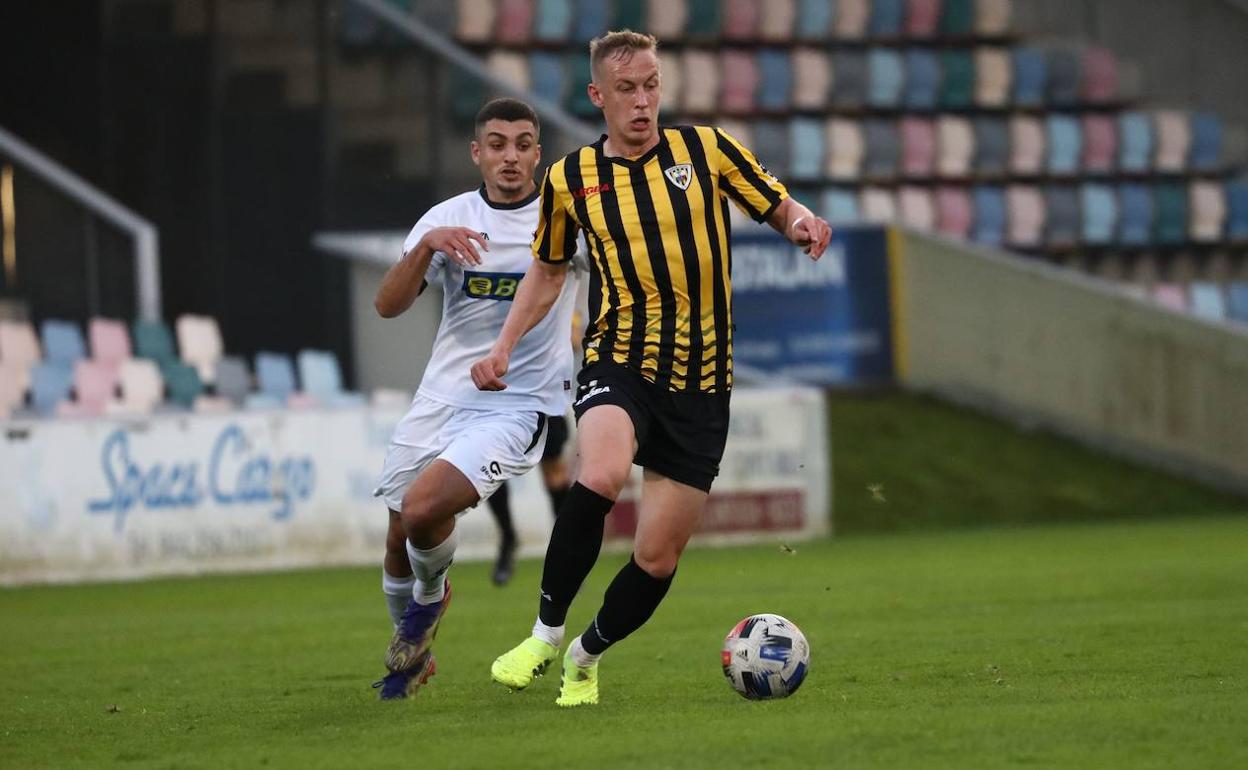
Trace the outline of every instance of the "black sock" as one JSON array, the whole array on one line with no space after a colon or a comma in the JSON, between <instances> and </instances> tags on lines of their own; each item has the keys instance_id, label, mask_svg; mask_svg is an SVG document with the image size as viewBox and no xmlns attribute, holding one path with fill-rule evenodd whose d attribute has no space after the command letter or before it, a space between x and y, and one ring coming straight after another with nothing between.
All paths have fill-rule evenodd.
<instances>
[{"instance_id":1,"label":"black sock","mask_svg":"<svg viewBox=\"0 0 1248 770\"><path fill-rule=\"evenodd\" d=\"M509 485L505 482L487 499L487 504L500 530L502 538L505 543L514 542L517 537L513 526L510 503Z\"/></svg>"},{"instance_id":2,"label":"black sock","mask_svg":"<svg viewBox=\"0 0 1248 770\"><path fill-rule=\"evenodd\" d=\"M606 590L603 603L595 619L581 637L582 644L586 652L597 655L638 629L649 619L666 594L674 578L674 573L664 578L655 578L638 566L634 559L630 558L630 562L621 569Z\"/></svg>"},{"instance_id":3,"label":"black sock","mask_svg":"<svg viewBox=\"0 0 1248 770\"><path fill-rule=\"evenodd\" d=\"M614 505L614 501L600 495L579 483L575 483L567 492L553 528L546 554L541 585L542 595L539 610L539 618L543 624L556 627L564 624L568 610L582 583L594 566L602 544L606 516Z\"/></svg>"},{"instance_id":4,"label":"black sock","mask_svg":"<svg viewBox=\"0 0 1248 770\"><path fill-rule=\"evenodd\" d=\"M557 518L569 491L567 487L556 486L547 488L548 495L551 501L553 514Z\"/></svg>"}]
</instances>

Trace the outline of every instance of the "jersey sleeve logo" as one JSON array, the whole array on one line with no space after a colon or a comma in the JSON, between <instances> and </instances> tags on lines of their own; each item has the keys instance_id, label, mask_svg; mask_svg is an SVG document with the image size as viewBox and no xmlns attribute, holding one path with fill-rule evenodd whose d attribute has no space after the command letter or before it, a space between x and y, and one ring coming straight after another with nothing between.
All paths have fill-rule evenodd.
<instances>
[{"instance_id":1,"label":"jersey sleeve logo","mask_svg":"<svg viewBox=\"0 0 1248 770\"><path fill-rule=\"evenodd\" d=\"M486 299L504 301L512 301L518 288L520 281L524 278L524 273L505 273L475 272L465 271L462 288L465 295L475 299Z\"/></svg>"},{"instance_id":2,"label":"jersey sleeve logo","mask_svg":"<svg viewBox=\"0 0 1248 770\"><path fill-rule=\"evenodd\" d=\"M671 183L682 190L687 190L691 182L692 176L692 165L687 163L673 166L665 170L664 174Z\"/></svg>"}]
</instances>

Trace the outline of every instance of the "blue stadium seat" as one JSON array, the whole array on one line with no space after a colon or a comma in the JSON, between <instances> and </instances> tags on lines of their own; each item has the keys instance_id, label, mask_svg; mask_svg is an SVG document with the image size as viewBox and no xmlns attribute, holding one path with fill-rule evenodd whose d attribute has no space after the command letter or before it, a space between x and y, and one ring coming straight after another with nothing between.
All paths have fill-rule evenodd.
<instances>
[{"instance_id":1,"label":"blue stadium seat","mask_svg":"<svg viewBox=\"0 0 1248 770\"><path fill-rule=\"evenodd\" d=\"M756 94L756 107L761 110L775 112L785 111L789 109L793 78L790 57L787 51L775 49L761 49L757 55L757 64L761 79Z\"/></svg>"},{"instance_id":2,"label":"blue stadium seat","mask_svg":"<svg viewBox=\"0 0 1248 770\"><path fill-rule=\"evenodd\" d=\"M1187 241L1189 229L1189 202L1187 186L1183 184L1163 183L1155 186L1153 190L1154 205L1153 242L1165 245L1180 245Z\"/></svg>"},{"instance_id":3,"label":"blue stadium seat","mask_svg":"<svg viewBox=\"0 0 1248 770\"><path fill-rule=\"evenodd\" d=\"M41 340L45 361L66 365L72 367L75 361L86 357L85 342L80 328L73 322L56 319L48 319L41 324Z\"/></svg>"},{"instance_id":4,"label":"blue stadium seat","mask_svg":"<svg viewBox=\"0 0 1248 770\"><path fill-rule=\"evenodd\" d=\"M573 38L575 42L585 43L606 31L610 20L610 4L601 2L597 0L576 0L576 5L574 17ZM577 52L582 58L586 58L583 53Z\"/></svg>"},{"instance_id":5,"label":"blue stadium seat","mask_svg":"<svg viewBox=\"0 0 1248 770\"><path fill-rule=\"evenodd\" d=\"M941 79L940 63L935 53L929 49L911 48L905 52L905 107L914 110L930 110L936 107L940 93Z\"/></svg>"},{"instance_id":6,"label":"blue stadium seat","mask_svg":"<svg viewBox=\"0 0 1248 770\"><path fill-rule=\"evenodd\" d=\"M49 416L55 414L58 404L69 399L73 378L73 369L71 364L57 361L45 361L34 366L31 371L30 389L32 406L39 415Z\"/></svg>"},{"instance_id":7,"label":"blue stadium seat","mask_svg":"<svg viewBox=\"0 0 1248 770\"><path fill-rule=\"evenodd\" d=\"M1071 107L1080 103L1082 96L1081 82L1082 63L1078 54L1070 49L1060 48L1049 49L1046 58L1046 100L1049 105L1059 107Z\"/></svg>"},{"instance_id":8,"label":"blue stadium seat","mask_svg":"<svg viewBox=\"0 0 1248 770\"><path fill-rule=\"evenodd\" d=\"M1248 241L1248 178L1241 178L1227 182L1226 188L1227 219L1226 230L1226 239L1233 242L1241 242Z\"/></svg>"},{"instance_id":9,"label":"blue stadium seat","mask_svg":"<svg viewBox=\"0 0 1248 770\"><path fill-rule=\"evenodd\" d=\"M1235 282L1228 287L1228 317L1239 322L1248 323L1248 282Z\"/></svg>"},{"instance_id":10,"label":"blue stadium seat","mask_svg":"<svg viewBox=\"0 0 1248 770\"><path fill-rule=\"evenodd\" d=\"M901 144L897 122L890 119L873 118L864 121L864 140L865 148L862 172L864 176L877 180L891 180L897 177L901 154Z\"/></svg>"},{"instance_id":11,"label":"blue stadium seat","mask_svg":"<svg viewBox=\"0 0 1248 770\"><path fill-rule=\"evenodd\" d=\"M789 121L791 155L790 175L795 179L804 181L821 179L824 173L825 135L823 121L819 119L799 117Z\"/></svg>"},{"instance_id":12,"label":"blue stadium seat","mask_svg":"<svg viewBox=\"0 0 1248 770\"><path fill-rule=\"evenodd\" d=\"M770 169L782 170L790 167L790 136L787 121L773 120L760 120L753 124L753 137L752 148L760 162L766 167Z\"/></svg>"},{"instance_id":13,"label":"blue stadium seat","mask_svg":"<svg viewBox=\"0 0 1248 770\"><path fill-rule=\"evenodd\" d=\"M362 394L347 392L343 388L340 368L336 357L328 350L301 350L297 357L299 378L303 386L303 390L323 405L335 407L364 405L365 401Z\"/></svg>"},{"instance_id":14,"label":"blue stadium seat","mask_svg":"<svg viewBox=\"0 0 1248 770\"><path fill-rule=\"evenodd\" d=\"M281 405L285 405L288 400L296 391L295 371L289 356L275 352L261 351L255 357L255 370L259 393L277 401ZM248 406L256 405L259 400L249 397Z\"/></svg>"},{"instance_id":15,"label":"blue stadium seat","mask_svg":"<svg viewBox=\"0 0 1248 770\"><path fill-rule=\"evenodd\" d=\"M868 24L868 34L871 38L880 39L894 39L901 36L905 19L905 0L874 0L871 9Z\"/></svg>"},{"instance_id":16,"label":"blue stadium seat","mask_svg":"<svg viewBox=\"0 0 1248 770\"><path fill-rule=\"evenodd\" d=\"M572 17L572 7L571 0L538 0L534 24L534 38L539 41L553 43L566 41L571 27Z\"/></svg>"},{"instance_id":17,"label":"blue stadium seat","mask_svg":"<svg viewBox=\"0 0 1248 770\"><path fill-rule=\"evenodd\" d=\"M1048 173L1055 175L1072 175L1079 171L1082 152L1082 132L1078 119L1070 115L1050 114L1046 120L1046 129L1047 167Z\"/></svg>"},{"instance_id":18,"label":"blue stadium seat","mask_svg":"<svg viewBox=\"0 0 1248 770\"><path fill-rule=\"evenodd\" d=\"M1001 245L1005 238L1007 222L1007 213L1005 197L1002 188L993 186L979 186L973 189L973 198L975 211L973 233L973 240L978 243L995 246Z\"/></svg>"},{"instance_id":19,"label":"blue stadium seat","mask_svg":"<svg viewBox=\"0 0 1248 770\"><path fill-rule=\"evenodd\" d=\"M1209 282L1196 282L1191 285L1189 307L1192 313L1198 317L1210 320L1224 320L1227 316L1227 302L1221 285Z\"/></svg>"},{"instance_id":20,"label":"blue stadium seat","mask_svg":"<svg viewBox=\"0 0 1248 770\"><path fill-rule=\"evenodd\" d=\"M1080 221L1080 204L1078 192L1073 186L1052 186L1045 191L1045 243L1052 247L1066 248L1076 245L1081 238Z\"/></svg>"},{"instance_id":21,"label":"blue stadium seat","mask_svg":"<svg viewBox=\"0 0 1248 770\"><path fill-rule=\"evenodd\" d=\"M1120 211L1118 241L1123 246L1146 246L1151 242L1154 214L1154 203L1152 193L1149 187L1139 184L1125 184L1120 187L1119 194Z\"/></svg>"},{"instance_id":22,"label":"blue stadium seat","mask_svg":"<svg viewBox=\"0 0 1248 770\"><path fill-rule=\"evenodd\" d=\"M974 122L975 144L976 151L973 163L974 173L985 176L1003 176L1008 169L1010 145L1008 124L1004 118L996 117L977 117Z\"/></svg>"},{"instance_id":23,"label":"blue stadium seat","mask_svg":"<svg viewBox=\"0 0 1248 770\"><path fill-rule=\"evenodd\" d=\"M1044 105L1046 98L1046 84L1047 68L1044 53L1034 48L1020 47L1015 49L1013 59L1014 68L1013 75L1013 101L1016 106L1027 107L1038 107Z\"/></svg>"},{"instance_id":24,"label":"blue stadium seat","mask_svg":"<svg viewBox=\"0 0 1248 770\"><path fill-rule=\"evenodd\" d=\"M851 189L830 187L825 189L822 198L822 209L823 215L832 226L855 224L860 221L860 215L858 197Z\"/></svg>"},{"instance_id":25,"label":"blue stadium seat","mask_svg":"<svg viewBox=\"0 0 1248 770\"><path fill-rule=\"evenodd\" d=\"M1093 245L1108 245L1114 240L1118 222L1118 203L1114 189L1106 185L1089 183L1083 185L1080 191L1082 215L1082 239L1085 243Z\"/></svg>"},{"instance_id":26,"label":"blue stadium seat","mask_svg":"<svg viewBox=\"0 0 1248 770\"><path fill-rule=\"evenodd\" d=\"M1124 173L1146 173L1151 169L1154 141L1152 122L1147 115L1141 112L1131 111L1122 113L1119 117L1119 157L1118 162L1120 171Z\"/></svg>"},{"instance_id":27,"label":"blue stadium seat","mask_svg":"<svg viewBox=\"0 0 1248 770\"><path fill-rule=\"evenodd\" d=\"M857 108L862 106L867 98L868 82L867 64L865 55L858 51L838 51L832 55L834 75L831 100L835 106L845 108Z\"/></svg>"},{"instance_id":28,"label":"blue stadium seat","mask_svg":"<svg viewBox=\"0 0 1248 770\"><path fill-rule=\"evenodd\" d=\"M835 12L835 0L800 0L798 8L795 26L795 37L800 40L809 40L820 41L825 39L829 36Z\"/></svg>"},{"instance_id":29,"label":"blue stadium seat","mask_svg":"<svg viewBox=\"0 0 1248 770\"><path fill-rule=\"evenodd\" d=\"M1222 154L1223 125L1217 115L1206 112L1198 112L1191 116L1191 142L1189 166L1193 171L1204 172L1217 170L1221 164Z\"/></svg>"},{"instance_id":30,"label":"blue stadium seat","mask_svg":"<svg viewBox=\"0 0 1248 770\"><path fill-rule=\"evenodd\" d=\"M896 49L873 48L868 53L869 105L878 108L894 108L900 104L905 77L903 57Z\"/></svg>"},{"instance_id":31,"label":"blue stadium seat","mask_svg":"<svg viewBox=\"0 0 1248 770\"><path fill-rule=\"evenodd\" d=\"M376 44L380 36L382 23L372 12L352 3L347 3L342 7L339 26L340 36L343 43L350 46L360 46Z\"/></svg>"},{"instance_id":32,"label":"blue stadium seat","mask_svg":"<svg viewBox=\"0 0 1248 770\"><path fill-rule=\"evenodd\" d=\"M529 61L530 78L534 92L543 98L555 104L561 104L567 92L567 68L564 54L552 52L537 51L530 54Z\"/></svg>"}]
</instances>

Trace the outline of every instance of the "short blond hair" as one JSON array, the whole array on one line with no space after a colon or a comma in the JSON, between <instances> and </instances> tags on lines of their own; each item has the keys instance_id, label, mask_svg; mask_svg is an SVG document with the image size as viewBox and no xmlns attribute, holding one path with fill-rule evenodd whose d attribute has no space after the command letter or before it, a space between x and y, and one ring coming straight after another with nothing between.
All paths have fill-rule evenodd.
<instances>
[{"instance_id":1,"label":"short blond hair","mask_svg":"<svg viewBox=\"0 0 1248 770\"><path fill-rule=\"evenodd\" d=\"M590 55L591 71L596 78L601 62L614 55L619 55L626 58L631 58L633 52L647 50L657 51L658 43L657 39L652 35L636 32L628 29L610 31L590 41L589 47Z\"/></svg>"}]
</instances>

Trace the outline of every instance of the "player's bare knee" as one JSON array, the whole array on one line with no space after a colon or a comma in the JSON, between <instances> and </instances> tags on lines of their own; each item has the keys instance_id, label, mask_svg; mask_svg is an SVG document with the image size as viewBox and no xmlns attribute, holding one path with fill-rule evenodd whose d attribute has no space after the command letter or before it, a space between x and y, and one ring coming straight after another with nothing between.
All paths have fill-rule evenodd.
<instances>
[{"instance_id":1,"label":"player's bare knee","mask_svg":"<svg viewBox=\"0 0 1248 770\"><path fill-rule=\"evenodd\" d=\"M617 500L628 478L631 465L621 469L614 469L602 466L587 466L582 468L577 480L581 485L608 499Z\"/></svg>"},{"instance_id":2,"label":"player's bare knee","mask_svg":"<svg viewBox=\"0 0 1248 770\"><path fill-rule=\"evenodd\" d=\"M680 554L679 551L667 547L651 548L640 546L634 550L633 559L644 572L657 579L664 579L671 576L676 570Z\"/></svg>"},{"instance_id":3,"label":"player's bare knee","mask_svg":"<svg viewBox=\"0 0 1248 770\"><path fill-rule=\"evenodd\" d=\"M401 513L404 533L410 539L433 529L446 517L439 516L436 502L431 495L422 493L412 486L403 497Z\"/></svg>"}]
</instances>

